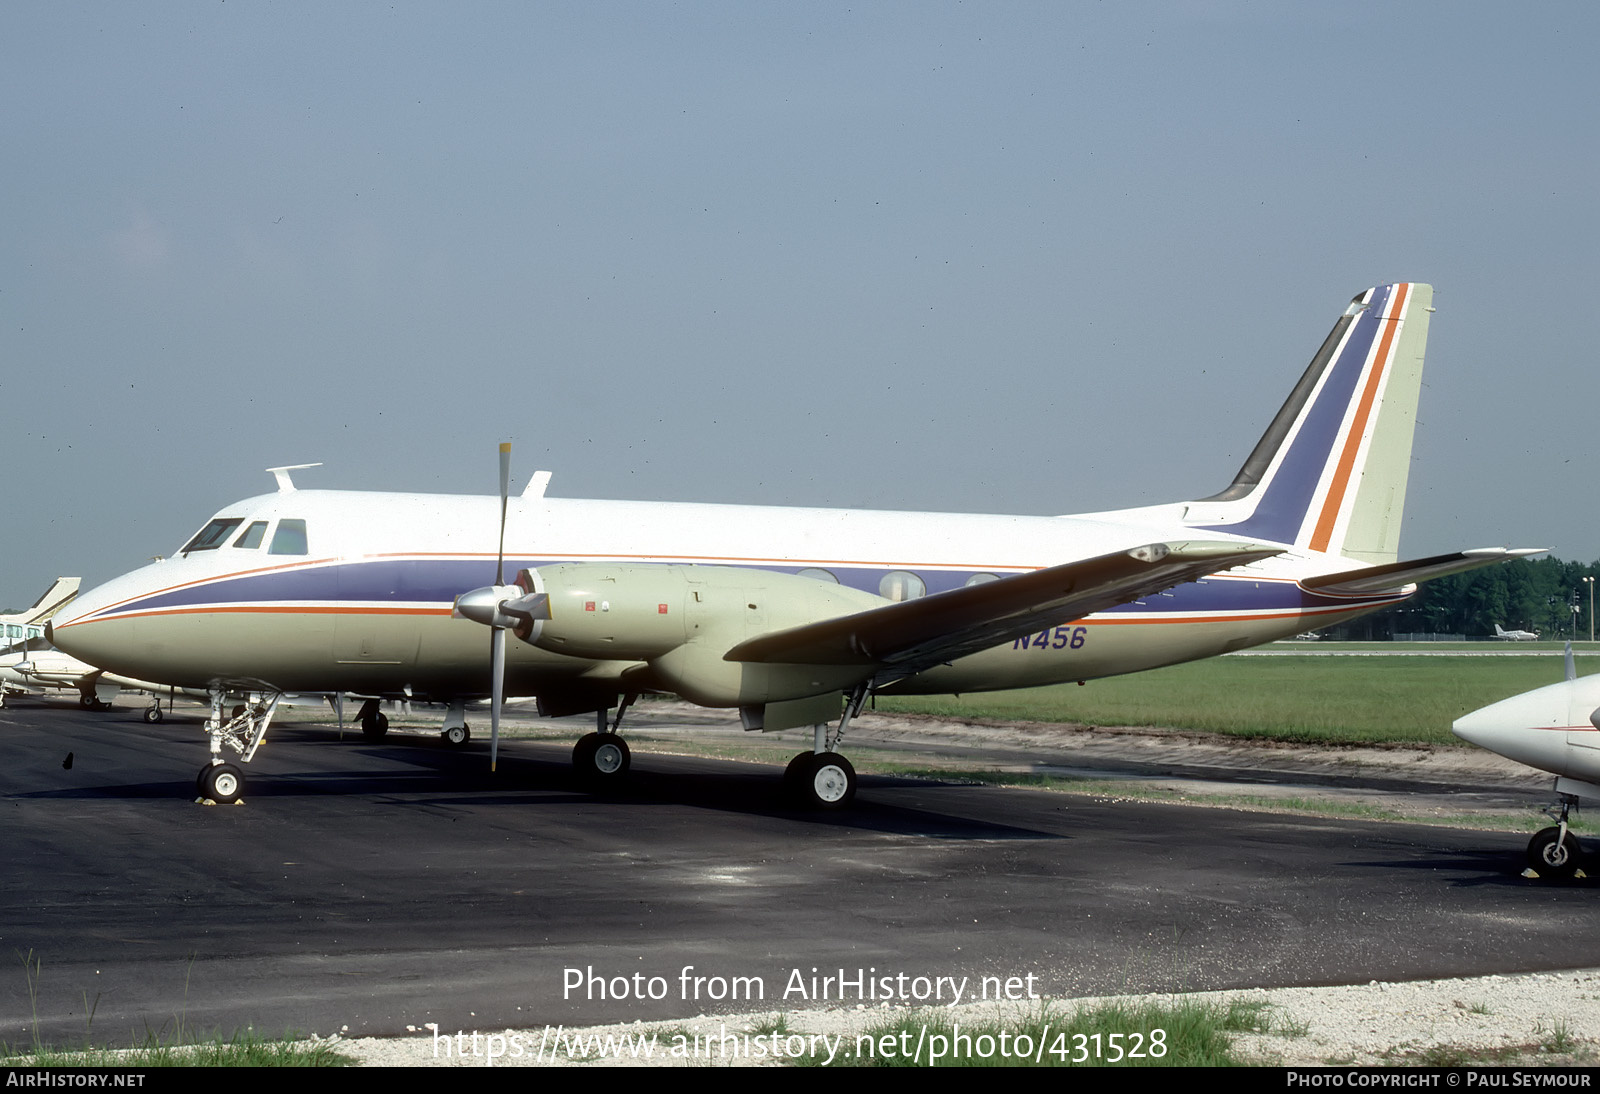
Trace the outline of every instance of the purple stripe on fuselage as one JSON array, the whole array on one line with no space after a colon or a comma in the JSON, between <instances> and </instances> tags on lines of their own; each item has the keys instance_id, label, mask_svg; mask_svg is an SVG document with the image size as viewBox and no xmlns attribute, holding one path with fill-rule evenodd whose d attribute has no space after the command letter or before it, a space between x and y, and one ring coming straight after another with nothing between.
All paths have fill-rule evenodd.
<instances>
[{"instance_id":1,"label":"purple stripe on fuselage","mask_svg":"<svg viewBox=\"0 0 1600 1094\"><path fill-rule=\"evenodd\" d=\"M428 559L386 559L321 565L219 579L135 600L99 614L100 618L155 611L198 609L221 604L262 604L308 602L322 606L423 603L449 606L459 594L493 580L482 559ZM1388 602L1393 596L1338 598L1311 593L1290 582L1208 578L1109 609L1112 613L1255 612L1351 608ZM829 567L844 585L875 593L889 568ZM975 571L923 571L918 571L931 595L963 586ZM560 563L558 559L507 559L505 572ZM802 567L784 566L750 567L794 574Z\"/></svg>"},{"instance_id":2,"label":"purple stripe on fuselage","mask_svg":"<svg viewBox=\"0 0 1600 1094\"><path fill-rule=\"evenodd\" d=\"M1251 516L1242 523L1218 526L1216 530L1277 543L1294 543L1314 502L1318 484L1339 439L1341 426L1354 397L1367 360L1384 326L1381 318L1397 286L1379 286L1365 309L1356 318L1339 353L1326 369L1324 385L1307 411L1300 428L1276 473L1272 477Z\"/></svg>"}]
</instances>

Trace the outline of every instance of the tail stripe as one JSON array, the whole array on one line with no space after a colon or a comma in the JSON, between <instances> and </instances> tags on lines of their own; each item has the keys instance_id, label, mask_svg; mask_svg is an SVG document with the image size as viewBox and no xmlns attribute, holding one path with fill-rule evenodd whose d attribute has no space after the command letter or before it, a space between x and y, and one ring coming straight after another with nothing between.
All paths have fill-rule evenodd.
<instances>
[{"instance_id":1,"label":"tail stripe","mask_svg":"<svg viewBox=\"0 0 1600 1094\"><path fill-rule=\"evenodd\" d=\"M1368 422L1390 362L1395 338L1410 288L1408 283L1397 284L1388 309L1381 341L1356 410L1354 419L1347 433L1335 474L1322 508L1310 545L1314 551L1326 551L1332 538L1359 451L1366 436Z\"/></svg>"}]
</instances>

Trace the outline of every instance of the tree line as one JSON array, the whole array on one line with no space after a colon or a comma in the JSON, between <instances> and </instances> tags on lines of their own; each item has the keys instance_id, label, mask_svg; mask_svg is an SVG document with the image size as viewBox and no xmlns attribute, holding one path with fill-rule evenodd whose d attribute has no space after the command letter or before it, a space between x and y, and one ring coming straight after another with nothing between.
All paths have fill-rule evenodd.
<instances>
[{"instance_id":1,"label":"tree line","mask_svg":"<svg viewBox=\"0 0 1600 1094\"><path fill-rule=\"evenodd\" d=\"M1537 632L1542 639L1589 639L1591 615L1590 586L1584 583L1585 576L1600 579L1600 561L1585 564L1546 557L1537 559L1520 559L1426 582L1412 598L1401 604L1323 632L1325 637L1353 640L1388 639L1395 634L1430 633L1493 636L1496 623L1506 630L1518 629Z\"/></svg>"}]
</instances>

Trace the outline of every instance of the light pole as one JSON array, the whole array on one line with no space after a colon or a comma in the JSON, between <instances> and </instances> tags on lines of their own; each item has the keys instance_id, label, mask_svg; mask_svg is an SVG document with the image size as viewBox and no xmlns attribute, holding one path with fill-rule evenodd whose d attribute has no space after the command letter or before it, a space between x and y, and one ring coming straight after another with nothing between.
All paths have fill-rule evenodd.
<instances>
[{"instance_id":1,"label":"light pole","mask_svg":"<svg viewBox=\"0 0 1600 1094\"><path fill-rule=\"evenodd\" d=\"M1591 644L1595 641L1594 593L1594 588L1595 580L1594 576L1586 576L1581 579L1588 586L1589 594L1589 607L1590 637Z\"/></svg>"}]
</instances>

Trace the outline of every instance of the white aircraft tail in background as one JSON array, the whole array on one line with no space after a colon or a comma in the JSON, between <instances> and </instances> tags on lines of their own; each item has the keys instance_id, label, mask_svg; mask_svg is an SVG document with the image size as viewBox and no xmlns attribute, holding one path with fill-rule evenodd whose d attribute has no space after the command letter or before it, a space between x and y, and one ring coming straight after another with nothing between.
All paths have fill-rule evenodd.
<instances>
[{"instance_id":1,"label":"white aircraft tail in background","mask_svg":"<svg viewBox=\"0 0 1600 1094\"><path fill-rule=\"evenodd\" d=\"M0 652L19 650L27 646L42 646L43 624L75 598L78 593L81 579L77 577L58 577L28 610L0 615Z\"/></svg>"}]
</instances>

